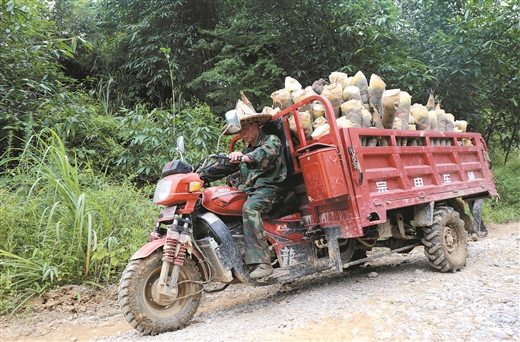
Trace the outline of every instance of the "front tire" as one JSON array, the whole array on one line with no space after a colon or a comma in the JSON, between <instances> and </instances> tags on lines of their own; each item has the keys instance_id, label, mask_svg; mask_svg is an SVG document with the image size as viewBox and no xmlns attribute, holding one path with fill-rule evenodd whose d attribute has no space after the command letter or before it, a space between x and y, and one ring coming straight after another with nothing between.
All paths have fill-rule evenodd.
<instances>
[{"instance_id":1,"label":"front tire","mask_svg":"<svg viewBox=\"0 0 520 342\"><path fill-rule=\"evenodd\" d=\"M177 330L183 328L195 314L201 301L201 293L202 289L200 272L191 258L187 257L180 270L178 282L178 293L176 299L170 300L164 296L158 295L156 289L162 266L162 248L144 259L132 260L125 269L120 280L118 298L122 312L126 320L137 330L146 335L153 335L164 332Z\"/></svg>"},{"instance_id":2,"label":"front tire","mask_svg":"<svg viewBox=\"0 0 520 342\"><path fill-rule=\"evenodd\" d=\"M460 218L458 213L450 207L438 207L434 213L433 222L435 223L430 227L422 227L424 234L422 241L425 247L424 251L432 267L443 272L455 272L460 270L466 263L468 245L466 232L464 228L464 223Z\"/></svg>"}]
</instances>

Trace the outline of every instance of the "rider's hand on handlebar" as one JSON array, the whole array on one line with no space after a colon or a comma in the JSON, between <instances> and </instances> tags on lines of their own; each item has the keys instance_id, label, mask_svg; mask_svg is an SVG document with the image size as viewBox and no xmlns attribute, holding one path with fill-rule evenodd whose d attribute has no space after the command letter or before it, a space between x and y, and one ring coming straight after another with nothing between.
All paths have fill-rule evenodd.
<instances>
[{"instance_id":1,"label":"rider's hand on handlebar","mask_svg":"<svg viewBox=\"0 0 520 342\"><path fill-rule=\"evenodd\" d=\"M246 162L251 162L251 160L248 156L244 155L240 152L231 152L229 155L230 162L233 163L238 163L243 161Z\"/></svg>"}]
</instances>

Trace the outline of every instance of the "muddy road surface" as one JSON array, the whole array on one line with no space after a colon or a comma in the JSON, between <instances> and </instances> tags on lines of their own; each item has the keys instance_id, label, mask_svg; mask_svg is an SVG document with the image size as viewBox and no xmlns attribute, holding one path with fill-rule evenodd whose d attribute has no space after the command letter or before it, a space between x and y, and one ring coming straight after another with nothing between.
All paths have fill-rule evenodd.
<instances>
[{"instance_id":1,"label":"muddy road surface","mask_svg":"<svg viewBox=\"0 0 520 342\"><path fill-rule=\"evenodd\" d=\"M325 274L300 279L291 283L254 288L246 285L232 285L224 292L205 295L199 311L185 329L156 336L144 336L133 330L120 313L117 301L117 288L112 286L100 290L82 286L65 286L32 302L31 309L19 315L0 317L1 341L318 341L520 341L520 221L502 225L490 225L490 236L475 242L470 241L467 266L457 273L440 273L429 267L421 246L406 254L395 254L374 260L356 269L339 274Z\"/></svg>"}]
</instances>

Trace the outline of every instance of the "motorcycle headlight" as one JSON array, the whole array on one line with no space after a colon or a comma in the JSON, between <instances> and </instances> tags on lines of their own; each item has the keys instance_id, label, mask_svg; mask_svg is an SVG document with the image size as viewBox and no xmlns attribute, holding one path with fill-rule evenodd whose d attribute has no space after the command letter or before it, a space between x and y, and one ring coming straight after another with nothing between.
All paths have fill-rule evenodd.
<instances>
[{"instance_id":1,"label":"motorcycle headlight","mask_svg":"<svg viewBox=\"0 0 520 342\"><path fill-rule=\"evenodd\" d=\"M155 203L163 201L168 198L169 193L170 194L172 183L172 179L162 179L158 184L155 191L153 200L154 202Z\"/></svg>"}]
</instances>

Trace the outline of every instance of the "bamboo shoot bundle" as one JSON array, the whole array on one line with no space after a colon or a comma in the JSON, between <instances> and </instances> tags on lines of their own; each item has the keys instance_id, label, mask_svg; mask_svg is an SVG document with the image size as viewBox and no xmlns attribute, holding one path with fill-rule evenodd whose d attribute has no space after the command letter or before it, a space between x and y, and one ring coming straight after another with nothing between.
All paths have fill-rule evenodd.
<instances>
[{"instance_id":1,"label":"bamboo shoot bundle","mask_svg":"<svg viewBox=\"0 0 520 342\"><path fill-rule=\"evenodd\" d=\"M342 116L336 120L336 123L338 128L346 128L355 127L353 123L348 119L346 117Z\"/></svg>"},{"instance_id":2,"label":"bamboo shoot bundle","mask_svg":"<svg viewBox=\"0 0 520 342\"><path fill-rule=\"evenodd\" d=\"M370 109L370 107L368 99L368 83L366 78L364 74L360 71L358 71L354 76L352 80L351 81L351 85L357 86L360 90L361 100L366 109Z\"/></svg>"},{"instance_id":3,"label":"bamboo shoot bundle","mask_svg":"<svg viewBox=\"0 0 520 342\"><path fill-rule=\"evenodd\" d=\"M287 76L285 80L285 89L286 89L291 92L292 91L301 90L302 88L301 84L295 79L289 76Z\"/></svg>"},{"instance_id":4,"label":"bamboo shoot bundle","mask_svg":"<svg viewBox=\"0 0 520 342\"><path fill-rule=\"evenodd\" d=\"M264 114L271 114L269 115L273 116L279 112L280 112L280 109L278 107L274 109L271 107L269 107L265 106L262 111L261 113Z\"/></svg>"},{"instance_id":5,"label":"bamboo shoot bundle","mask_svg":"<svg viewBox=\"0 0 520 342\"><path fill-rule=\"evenodd\" d=\"M453 132L455 119L453 114L449 113L447 113L445 114L446 122L446 126L445 131L448 132Z\"/></svg>"},{"instance_id":6,"label":"bamboo shoot bundle","mask_svg":"<svg viewBox=\"0 0 520 342\"><path fill-rule=\"evenodd\" d=\"M401 126L400 130L408 130L408 124L410 116L411 101L411 97L406 91L401 91L399 101L399 105L396 111L396 116L401 122L400 126ZM398 139L399 145L403 146L407 146L407 138Z\"/></svg>"},{"instance_id":7,"label":"bamboo shoot bundle","mask_svg":"<svg viewBox=\"0 0 520 342\"><path fill-rule=\"evenodd\" d=\"M348 76L346 73L340 72L332 72L330 76L329 77L330 82L332 83L336 83L341 85L343 90L348 84Z\"/></svg>"},{"instance_id":8,"label":"bamboo shoot bundle","mask_svg":"<svg viewBox=\"0 0 520 342\"><path fill-rule=\"evenodd\" d=\"M320 79L314 82L312 86L312 89L317 93L315 94L321 95L324 88L324 87L329 84L322 78L320 78Z\"/></svg>"},{"instance_id":9,"label":"bamboo shoot bundle","mask_svg":"<svg viewBox=\"0 0 520 342\"><path fill-rule=\"evenodd\" d=\"M271 94L271 98L273 99L273 103L281 110L283 110L289 107L294 104L292 99L291 94L288 90L284 88L277 91Z\"/></svg>"},{"instance_id":10,"label":"bamboo shoot bundle","mask_svg":"<svg viewBox=\"0 0 520 342\"><path fill-rule=\"evenodd\" d=\"M322 103L316 102L317 103L313 103L311 107L311 112L314 120L316 120L320 117L324 117L325 113L325 107Z\"/></svg>"},{"instance_id":11,"label":"bamboo shoot bundle","mask_svg":"<svg viewBox=\"0 0 520 342\"><path fill-rule=\"evenodd\" d=\"M436 110L429 110L428 113L430 121L430 130L435 131L439 131L439 127L437 115L435 111ZM441 144L441 142L439 138L431 138L431 143L435 146L440 146Z\"/></svg>"},{"instance_id":12,"label":"bamboo shoot bundle","mask_svg":"<svg viewBox=\"0 0 520 342\"><path fill-rule=\"evenodd\" d=\"M327 134L330 133L330 125L327 123L315 129L311 136L314 139L318 139L318 138Z\"/></svg>"},{"instance_id":13,"label":"bamboo shoot bundle","mask_svg":"<svg viewBox=\"0 0 520 342\"><path fill-rule=\"evenodd\" d=\"M311 87L307 87L304 89L296 90L291 92L291 96L293 100L294 103L298 103L298 102L302 101L312 95L316 95L316 94L312 89ZM311 109L311 105L309 104L299 108L300 111L304 111L309 110Z\"/></svg>"},{"instance_id":14,"label":"bamboo shoot bundle","mask_svg":"<svg viewBox=\"0 0 520 342\"><path fill-rule=\"evenodd\" d=\"M382 109L383 115L382 120L384 128L392 128L393 122L395 117L396 109L398 108L399 104L400 93L401 93L400 89L393 89L391 90L387 90L383 92L382 101Z\"/></svg>"},{"instance_id":15,"label":"bamboo shoot bundle","mask_svg":"<svg viewBox=\"0 0 520 342\"><path fill-rule=\"evenodd\" d=\"M429 110L428 113L430 121L430 130L433 131L439 131L438 126L437 115L435 111L433 110Z\"/></svg>"},{"instance_id":16,"label":"bamboo shoot bundle","mask_svg":"<svg viewBox=\"0 0 520 342\"><path fill-rule=\"evenodd\" d=\"M378 114L381 119L382 115L382 96L386 86L385 82L378 76L372 73L370 80L370 84L368 88L368 93L369 101L371 105Z\"/></svg>"},{"instance_id":17,"label":"bamboo shoot bundle","mask_svg":"<svg viewBox=\"0 0 520 342\"><path fill-rule=\"evenodd\" d=\"M362 127L362 111L363 107L361 101L357 100L349 100L351 101L344 102L341 106L341 111L344 116L353 123L353 127L360 128Z\"/></svg>"},{"instance_id":18,"label":"bamboo shoot bundle","mask_svg":"<svg viewBox=\"0 0 520 342\"><path fill-rule=\"evenodd\" d=\"M437 118L438 126L438 130L441 132L445 132L446 121L445 116L445 111L441 109L435 111Z\"/></svg>"},{"instance_id":19,"label":"bamboo shoot bundle","mask_svg":"<svg viewBox=\"0 0 520 342\"><path fill-rule=\"evenodd\" d=\"M311 122L311 117L310 112L307 111L303 112L298 112L299 116L301 125L303 129L306 139L309 140L311 139L311 135L313 131L312 125ZM290 129L296 132L296 122L294 116L288 119L289 123Z\"/></svg>"},{"instance_id":20,"label":"bamboo shoot bundle","mask_svg":"<svg viewBox=\"0 0 520 342\"><path fill-rule=\"evenodd\" d=\"M399 101L399 105L396 111L396 117L400 119L402 123L403 130L407 130L410 115L411 107L411 97L407 92L403 91L401 91Z\"/></svg>"},{"instance_id":21,"label":"bamboo shoot bundle","mask_svg":"<svg viewBox=\"0 0 520 342\"><path fill-rule=\"evenodd\" d=\"M316 128L321 126L328 123L326 119L324 116L321 116L314 120L314 122L312 124L313 129L317 129Z\"/></svg>"},{"instance_id":22,"label":"bamboo shoot bundle","mask_svg":"<svg viewBox=\"0 0 520 342\"><path fill-rule=\"evenodd\" d=\"M435 111L436 112L438 125L438 130L441 132L445 132L446 128L446 122L445 111L441 109L440 108ZM447 139L439 139L440 141L440 145L442 146L446 146L447 144Z\"/></svg>"},{"instance_id":23,"label":"bamboo shoot bundle","mask_svg":"<svg viewBox=\"0 0 520 342\"><path fill-rule=\"evenodd\" d=\"M445 131L448 132L453 132L454 130L454 115L449 113L446 113L445 116L445 124L446 122ZM448 146L452 146L452 140L450 139L446 139L447 144Z\"/></svg>"},{"instance_id":24,"label":"bamboo shoot bundle","mask_svg":"<svg viewBox=\"0 0 520 342\"><path fill-rule=\"evenodd\" d=\"M426 130L424 131L430 130L431 127L430 120L427 108L422 105L418 104L414 104L411 108L411 114L415 121L416 127L419 130Z\"/></svg>"},{"instance_id":25,"label":"bamboo shoot bundle","mask_svg":"<svg viewBox=\"0 0 520 342\"><path fill-rule=\"evenodd\" d=\"M354 100L358 100L361 101L360 89L358 87L354 86L348 86L343 89L343 97L344 101Z\"/></svg>"},{"instance_id":26,"label":"bamboo shoot bundle","mask_svg":"<svg viewBox=\"0 0 520 342\"><path fill-rule=\"evenodd\" d=\"M371 120L372 116L370 112L364 108L363 108L361 113L362 115L362 127L365 128L370 128L371 126Z\"/></svg>"},{"instance_id":27,"label":"bamboo shoot bundle","mask_svg":"<svg viewBox=\"0 0 520 342\"><path fill-rule=\"evenodd\" d=\"M337 84L332 84L325 86L323 90L321 95L325 97L330 101L334 111L336 117L337 119L340 115L340 107L343 100L342 89L341 85Z\"/></svg>"},{"instance_id":28,"label":"bamboo shoot bundle","mask_svg":"<svg viewBox=\"0 0 520 342\"><path fill-rule=\"evenodd\" d=\"M365 128L371 128L372 122L371 123L372 117L372 115L367 109L363 107L361 112L362 120L362 127ZM374 137L362 137L361 140L361 145L364 146L376 146L377 144L377 139Z\"/></svg>"},{"instance_id":29,"label":"bamboo shoot bundle","mask_svg":"<svg viewBox=\"0 0 520 342\"><path fill-rule=\"evenodd\" d=\"M454 126L461 132L466 132L467 126L468 125L467 121L463 120L457 120L454 122Z\"/></svg>"}]
</instances>

